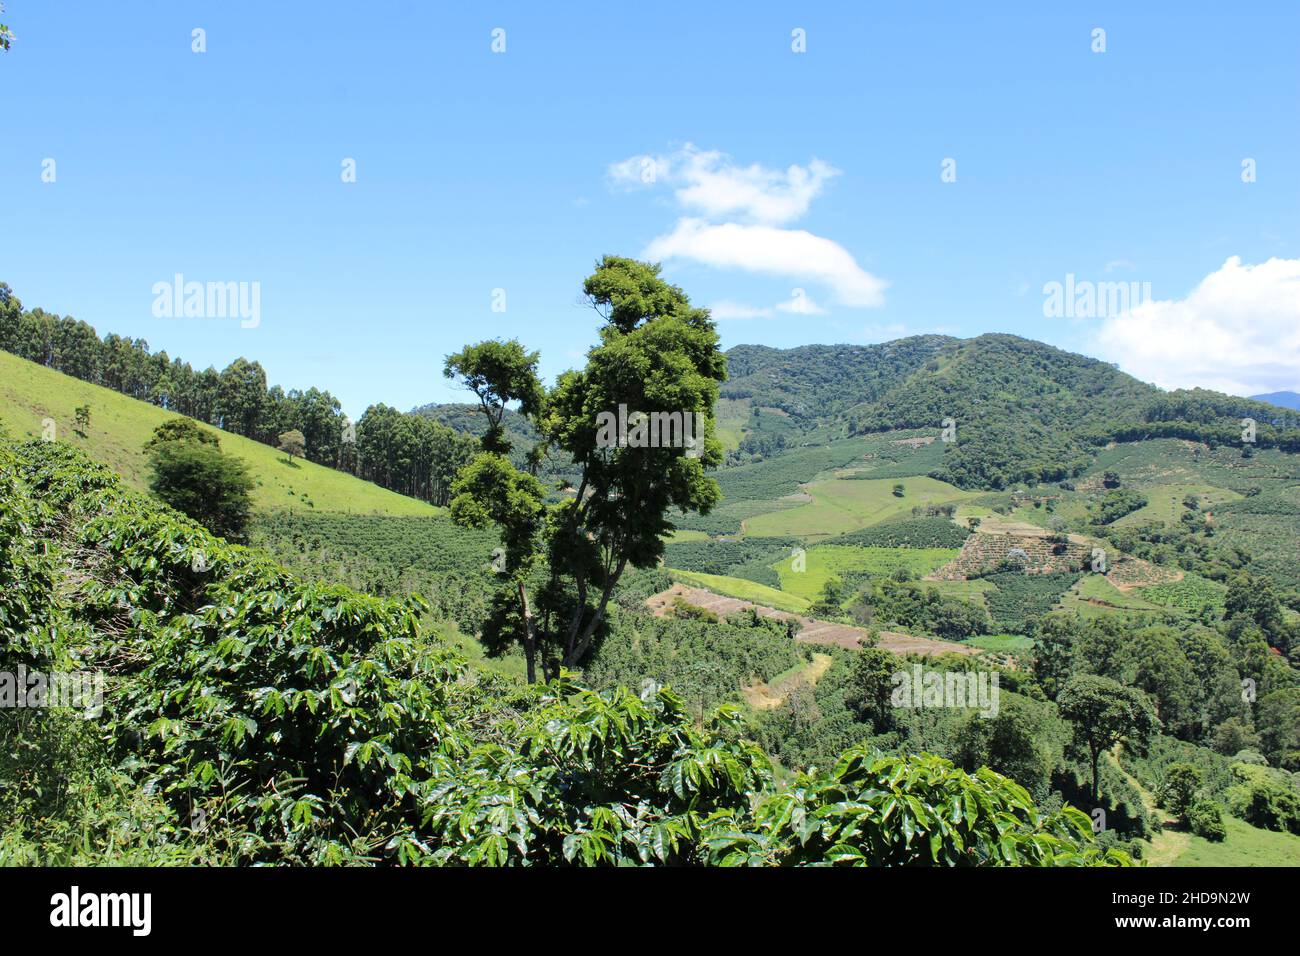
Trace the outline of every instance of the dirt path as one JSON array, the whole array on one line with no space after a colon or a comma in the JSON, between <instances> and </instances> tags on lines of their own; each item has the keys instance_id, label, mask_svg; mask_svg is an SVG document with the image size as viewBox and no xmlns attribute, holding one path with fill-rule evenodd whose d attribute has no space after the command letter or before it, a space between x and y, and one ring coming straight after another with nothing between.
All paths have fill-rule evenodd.
<instances>
[{"instance_id":1,"label":"dirt path","mask_svg":"<svg viewBox=\"0 0 1300 956\"><path fill-rule=\"evenodd\" d=\"M663 617L669 615L678 597L687 604L702 608L722 617L752 608L763 616L783 620L795 620L801 625L795 639L798 643L839 646L848 649L858 649L860 641L868 636L868 629L803 616L717 594L708 590L679 583L647 599L646 604L656 616ZM931 656L945 653L974 654L981 653L978 648L932 638L880 630L880 648L903 655L909 653Z\"/></svg>"},{"instance_id":2,"label":"dirt path","mask_svg":"<svg viewBox=\"0 0 1300 956\"><path fill-rule=\"evenodd\" d=\"M1151 847L1144 860L1148 866L1161 867L1171 867L1176 865L1176 861L1188 848L1190 840L1189 834L1169 828L1177 822L1168 813L1156 806L1154 796L1131 774L1124 768L1117 755L1113 753L1107 756L1120 772L1137 791L1149 813L1160 820L1163 827L1161 831L1153 834L1151 838Z\"/></svg>"},{"instance_id":3,"label":"dirt path","mask_svg":"<svg viewBox=\"0 0 1300 956\"><path fill-rule=\"evenodd\" d=\"M800 685L814 687L831 666L833 659L830 655L815 653L811 662L796 672L780 679L770 685L761 682L751 687L742 687L742 693L749 705L759 710L771 710L783 704L792 691Z\"/></svg>"}]
</instances>

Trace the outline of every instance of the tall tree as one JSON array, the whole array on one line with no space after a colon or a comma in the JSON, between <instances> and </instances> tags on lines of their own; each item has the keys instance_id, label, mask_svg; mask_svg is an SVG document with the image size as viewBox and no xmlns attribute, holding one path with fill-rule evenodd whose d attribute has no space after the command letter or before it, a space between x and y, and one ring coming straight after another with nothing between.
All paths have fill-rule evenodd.
<instances>
[{"instance_id":1,"label":"tall tree","mask_svg":"<svg viewBox=\"0 0 1300 956\"><path fill-rule=\"evenodd\" d=\"M266 374L260 364L241 357L232 362L220 375L218 390L218 402L223 428L236 434L257 439L267 404L268 398Z\"/></svg>"},{"instance_id":2,"label":"tall tree","mask_svg":"<svg viewBox=\"0 0 1300 956\"><path fill-rule=\"evenodd\" d=\"M1091 795L1095 802L1099 796L1099 762L1101 754L1122 741L1137 754L1143 753L1149 740L1159 730L1159 720L1145 694L1106 677L1085 674L1076 676L1065 685L1057 700L1062 715L1073 727L1072 749L1078 754L1087 754L1091 766L1092 786Z\"/></svg>"},{"instance_id":3,"label":"tall tree","mask_svg":"<svg viewBox=\"0 0 1300 956\"><path fill-rule=\"evenodd\" d=\"M661 280L658 266L607 255L583 284L587 299L605 322L582 370L563 373L550 391L536 381L536 357L516 342L482 342L448 358L444 373L460 380L477 395L489 425L482 452L462 473L453 489L452 512L461 522L481 523L503 515L507 562L518 576L514 612L499 619L506 633L540 654L545 671L580 665L600 636L610 598L626 567L653 568L663 553L662 537L673 529L668 509L705 513L721 498L718 486L704 471L722 462L721 445L714 436L713 412L726 364L708 311L693 307L682 290ZM581 476L575 494L541 511L541 486L511 464L501 422L510 401L538 427L542 448L567 451ZM545 580L532 602L523 579L543 552L546 558ZM637 424L610 440L609 417L625 422L639 413ZM665 425L677 422L676 440Z\"/></svg>"}]
</instances>

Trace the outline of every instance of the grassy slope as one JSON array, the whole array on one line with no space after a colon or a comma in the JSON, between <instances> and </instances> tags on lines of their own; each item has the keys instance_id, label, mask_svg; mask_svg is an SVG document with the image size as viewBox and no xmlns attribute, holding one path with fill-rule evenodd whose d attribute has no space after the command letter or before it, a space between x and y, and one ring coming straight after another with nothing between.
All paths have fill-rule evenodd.
<instances>
[{"instance_id":1,"label":"grassy slope","mask_svg":"<svg viewBox=\"0 0 1300 956\"><path fill-rule=\"evenodd\" d=\"M1185 834L1187 841L1185 849L1175 858L1172 865L1180 867L1197 867L1300 866L1300 836L1259 829L1225 813L1224 820L1228 836L1223 842L1213 843L1193 834Z\"/></svg>"},{"instance_id":2,"label":"grassy slope","mask_svg":"<svg viewBox=\"0 0 1300 956\"><path fill-rule=\"evenodd\" d=\"M897 479L849 480L835 479L810 483L805 489L813 501L788 510L760 515L745 522L746 533L753 536L805 536L811 539L845 533L890 519L908 515L913 507L934 504L956 503L979 496L929 477L909 477ZM891 489L898 483L904 484L905 492L902 497L895 496Z\"/></svg>"},{"instance_id":3,"label":"grassy slope","mask_svg":"<svg viewBox=\"0 0 1300 956\"><path fill-rule=\"evenodd\" d=\"M795 613L806 613L811 602L796 595L777 590L748 580L734 577L691 572L670 569L671 577L684 583L708 589L720 594Z\"/></svg>"},{"instance_id":4,"label":"grassy slope","mask_svg":"<svg viewBox=\"0 0 1300 956\"><path fill-rule=\"evenodd\" d=\"M155 427L175 415L149 404L79 380L0 351L0 424L14 437L41 436L43 419L50 418L57 422L57 436L105 463L138 488L146 487L147 464L142 449ZM220 438L222 451L246 461L257 483L253 499L258 510L306 510L403 515L430 515L440 513L437 508L335 470L301 460L293 461L269 446L211 428ZM74 432L75 408L89 404L92 416L84 439Z\"/></svg>"},{"instance_id":5,"label":"grassy slope","mask_svg":"<svg viewBox=\"0 0 1300 956\"><path fill-rule=\"evenodd\" d=\"M873 577L887 576L899 567L905 567L920 576L930 573L954 558L959 552L955 549L919 549L823 545L808 550L804 556L804 570L794 571L795 557L788 557L774 566L780 578L782 591L813 601L818 598L827 581L846 572L858 571L870 573Z\"/></svg>"}]
</instances>

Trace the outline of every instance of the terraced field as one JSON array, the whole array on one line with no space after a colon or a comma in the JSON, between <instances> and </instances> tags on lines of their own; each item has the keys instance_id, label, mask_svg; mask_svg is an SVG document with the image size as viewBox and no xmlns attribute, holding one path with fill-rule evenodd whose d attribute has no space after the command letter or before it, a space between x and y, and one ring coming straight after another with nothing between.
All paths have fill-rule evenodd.
<instances>
[{"instance_id":1,"label":"terraced field","mask_svg":"<svg viewBox=\"0 0 1300 956\"><path fill-rule=\"evenodd\" d=\"M1137 589L1126 592L1115 587L1103 574L1084 574L1066 593L1058 605L1062 609L1076 612L1089 618L1113 614L1162 614L1164 607L1145 600Z\"/></svg>"}]
</instances>

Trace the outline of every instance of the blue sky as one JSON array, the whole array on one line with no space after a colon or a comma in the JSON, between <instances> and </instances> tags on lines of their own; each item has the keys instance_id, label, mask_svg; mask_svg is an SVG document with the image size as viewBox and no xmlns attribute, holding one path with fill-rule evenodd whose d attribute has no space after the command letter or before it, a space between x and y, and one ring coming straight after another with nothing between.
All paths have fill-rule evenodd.
<instances>
[{"instance_id":1,"label":"blue sky","mask_svg":"<svg viewBox=\"0 0 1300 956\"><path fill-rule=\"evenodd\" d=\"M262 361L273 384L329 387L354 416L378 400L400 407L461 397L439 373L444 355L471 340L512 336L541 351L547 376L573 365L594 341L598 318L579 301L580 283L600 254L663 255L666 275L700 304L716 306L724 345L879 341L932 330L962 336L1005 330L1109 359L1149 381L1247 392L1300 387L1300 3L1195 3L638 4L424 3L92 2L5 0L5 19L18 39L0 61L5 130L0 150L0 275L23 300L219 369L240 354ZM155 316L153 285L178 273L198 282L260 282L260 322ZM1044 316L1044 284L1076 281L1149 283L1149 301L1114 315ZM206 53L192 52L192 29L206 30ZM344 159L356 160L356 183L341 181ZM793 30L805 30L806 52L793 52ZM504 29L505 52L493 53L493 29ZM55 182L41 181L44 160L55 160ZM955 159L956 181L942 181L944 160ZM1105 29L1105 52L1094 52L1093 29ZM1254 160L1255 182L1242 182L1245 159ZM495 289L505 289L505 312L493 311Z\"/></svg>"}]
</instances>

